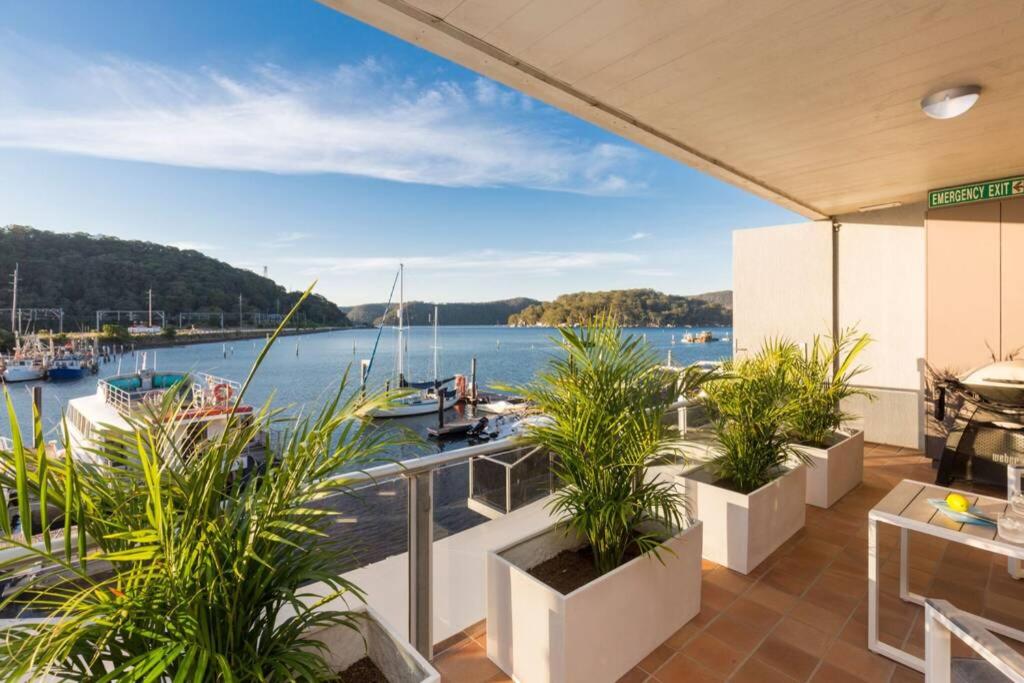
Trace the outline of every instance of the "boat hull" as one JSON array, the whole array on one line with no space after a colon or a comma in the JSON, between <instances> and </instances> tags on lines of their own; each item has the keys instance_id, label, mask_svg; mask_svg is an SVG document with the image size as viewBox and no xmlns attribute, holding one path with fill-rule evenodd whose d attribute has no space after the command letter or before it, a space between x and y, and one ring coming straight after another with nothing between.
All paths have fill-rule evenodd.
<instances>
[{"instance_id":1,"label":"boat hull","mask_svg":"<svg viewBox=\"0 0 1024 683\"><path fill-rule=\"evenodd\" d=\"M3 381L9 383L31 381L43 379L45 372L44 370L35 368L28 368L14 367L5 369L2 375Z\"/></svg>"},{"instance_id":2,"label":"boat hull","mask_svg":"<svg viewBox=\"0 0 1024 683\"><path fill-rule=\"evenodd\" d=\"M85 374L85 369L81 367L77 368L51 368L48 373L48 379L55 381L65 381L81 379Z\"/></svg>"},{"instance_id":3,"label":"boat hull","mask_svg":"<svg viewBox=\"0 0 1024 683\"><path fill-rule=\"evenodd\" d=\"M391 419L407 417L411 417L436 413L438 409L437 400L433 400L400 405L391 406L373 411L370 415L374 418ZM455 406L458 402L458 398L453 396L445 399L444 406L445 410Z\"/></svg>"}]
</instances>

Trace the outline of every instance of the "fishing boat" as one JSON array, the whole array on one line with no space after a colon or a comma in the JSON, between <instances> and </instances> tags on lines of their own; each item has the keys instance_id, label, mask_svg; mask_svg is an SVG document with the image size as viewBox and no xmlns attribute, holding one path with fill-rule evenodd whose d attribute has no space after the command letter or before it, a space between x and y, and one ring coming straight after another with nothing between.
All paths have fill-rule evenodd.
<instances>
[{"instance_id":1,"label":"fishing boat","mask_svg":"<svg viewBox=\"0 0 1024 683\"><path fill-rule=\"evenodd\" d=\"M681 340L681 343L687 344L700 343L709 343L716 340L711 332L706 330L699 332L695 335L691 333L686 333Z\"/></svg>"},{"instance_id":2,"label":"fishing boat","mask_svg":"<svg viewBox=\"0 0 1024 683\"><path fill-rule=\"evenodd\" d=\"M143 359L143 369L133 373L121 374L99 380L95 394L70 400L65 411L72 457L87 462L97 462L104 435L109 429L131 431L133 421L156 415L168 392L180 392L173 414L161 415L172 427L172 439L178 452L187 454L193 452L199 444L217 437L225 430L232 415L243 424L253 419L254 409L249 405L235 405L235 399L241 387L237 382L203 373L173 372L146 369ZM242 454L242 458L256 457L263 444L253 443L254 452Z\"/></svg>"},{"instance_id":3,"label":"fishing boat","mask_svg":"<svg viewBox=\"0 0 1024 683\"><path fill-rule=\"evenodd\" d=\"M82 353L75 350L74 345L70 343L55 352L51 343L51 351L48 363L47 378L53 381L68 381L80 379L84 376L92 361L90 354Z\"/></svg>"},{"instance_id":4,"label":"fishing boat","mask_svg":"<svg viewBox=\"0 0 1024 683\"><path fill-rule=\"evenodd\" d=\"M395 387L402 392L413 391L412 393L396 397L386 406L372 410L370 416L376 418L403 418L430 414L453 407L461 400L461 396L455 391L444 386L458 380L455 376L442 380L439 375L438 316L438 306L434 308L433 325L434 331L433 368L434 380L426 382L409 382L406 376L407 368L407 341L404 306L404 265L400 265L397 279L399 290L399 301L397 309L397 339L395 369ZM373 355L363 374L364 381L372 366ZM390 308L390 300L381 323L382 329ZM389 382L388 392L391 386Z\"/></svg>"},{"instance_id":5,"label":"fishing boat","mask_svg":"<svg viewBox=\"0 0 1024 683\"><path fill-rule=\"evenodd\" d=\"M43 379L46 374L46 360L36 339L32 338L22 339L17 305L18 283L18 268L16 265L13 276L13 286L11 314L11 329L15 337L14 352L9 356L0 356L0 378L5 383L31 381Z\"/></svg>"},{"instance_id":6,"label":"fishing boat","mask_svg":"<svg viewBox=\"0 0 1024 683\"><path fill-rule=\"evenodd\" d=\"M11 356L0 358L0 376L4 383L11 383L40 380L44 378L47 370L44 359L34 354L24 354L17 352Z\"/></svg>"}]
</instances>

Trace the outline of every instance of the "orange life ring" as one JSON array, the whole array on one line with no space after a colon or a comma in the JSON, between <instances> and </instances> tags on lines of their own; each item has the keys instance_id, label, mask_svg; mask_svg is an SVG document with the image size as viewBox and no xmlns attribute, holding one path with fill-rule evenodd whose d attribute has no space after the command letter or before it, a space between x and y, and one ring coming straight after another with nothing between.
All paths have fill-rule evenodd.
<instances>
[{"instance_id":1,"label":"orange life ring","mask_svg":"<svg viewBox=\"0 0 1024 683\"><path fill-rule=\"evenodd\" d=\"M233 396L233 389L228 384L222 383L214 386L213 391L214 398L219 402L226 402Z\"/></svg>"}]
</instances>

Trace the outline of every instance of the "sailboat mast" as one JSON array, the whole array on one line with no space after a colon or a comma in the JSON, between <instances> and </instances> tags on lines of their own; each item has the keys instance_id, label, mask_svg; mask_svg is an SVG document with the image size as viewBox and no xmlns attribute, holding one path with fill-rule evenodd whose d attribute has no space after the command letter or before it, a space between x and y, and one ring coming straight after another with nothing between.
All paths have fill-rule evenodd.
<instances>
[{"instance_id":1,"label":"sailboat mast","mask_svg":"<svg viewBox=\"0 0 1024 683\"><path fill-rule=\"evenodd\" d=\"M405 349L404 344L404 332L403 328L404 318L404 264L400 264L399 281L399 292L400 296L397 317L398 315L398 355L396 367L398 375L398 380L399 388L401 388L403 377L405 371L404 362Z\"/></svg>"},{"instance_id":2,"label":"sailboat mast","mask_svg":"<svg viewBox=\"0 0 1024 683\"><path fill-rule=\"evenodd\" d=\"M15 338L15 348L17 349L19 345L18 340L20 330L17 324L17 297L18 277L19 265L16 263L13 275L13 291L12 298L11 321L11 328Z\"/></svg>"},{"instance_id":3,"label":"sailboat mast","mask_svg":"<svg viewBox=\"0 0 1024 683\"><path fill-rule=\"evenodd\" d=\"M438 307L436 304L434 308L433 331L433 370L435 385L439 379L438 358Z\"/></svg>"}]
</instances>

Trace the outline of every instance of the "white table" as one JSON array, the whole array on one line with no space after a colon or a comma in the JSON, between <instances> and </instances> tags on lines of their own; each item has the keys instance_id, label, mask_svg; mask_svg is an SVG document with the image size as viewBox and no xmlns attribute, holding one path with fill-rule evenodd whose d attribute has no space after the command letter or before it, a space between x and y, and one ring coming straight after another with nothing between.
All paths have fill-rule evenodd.
<instances>
[{"instance_id":1,"label":"white table","mask_svg":"<svg viewBox=\"0 0 1024 683\"><path fill-rule=\"evenodd\" d=\"M1011 562L1024 560L1024 544L1013 543L998 537L994 526L957 523L947 517L928 502L930 498L943 499L953 492L961 493L982 512L994 518L1004 511L1008 505L1007 500L974 494L905 479L895 487L869 513L868 545L869 549L868 568L869 592L868 639L869 649L911 668L924 672L925 660L879 640L879 585L881 558L878 552L878 523L886 523L900 528L899 593L902 600L923 606L926 597L910 592L908 584L909 530L1003 555ZM978 616L979 620L992 631L1024 642L1024 632Z\"/></svg>"}]
</instances>

